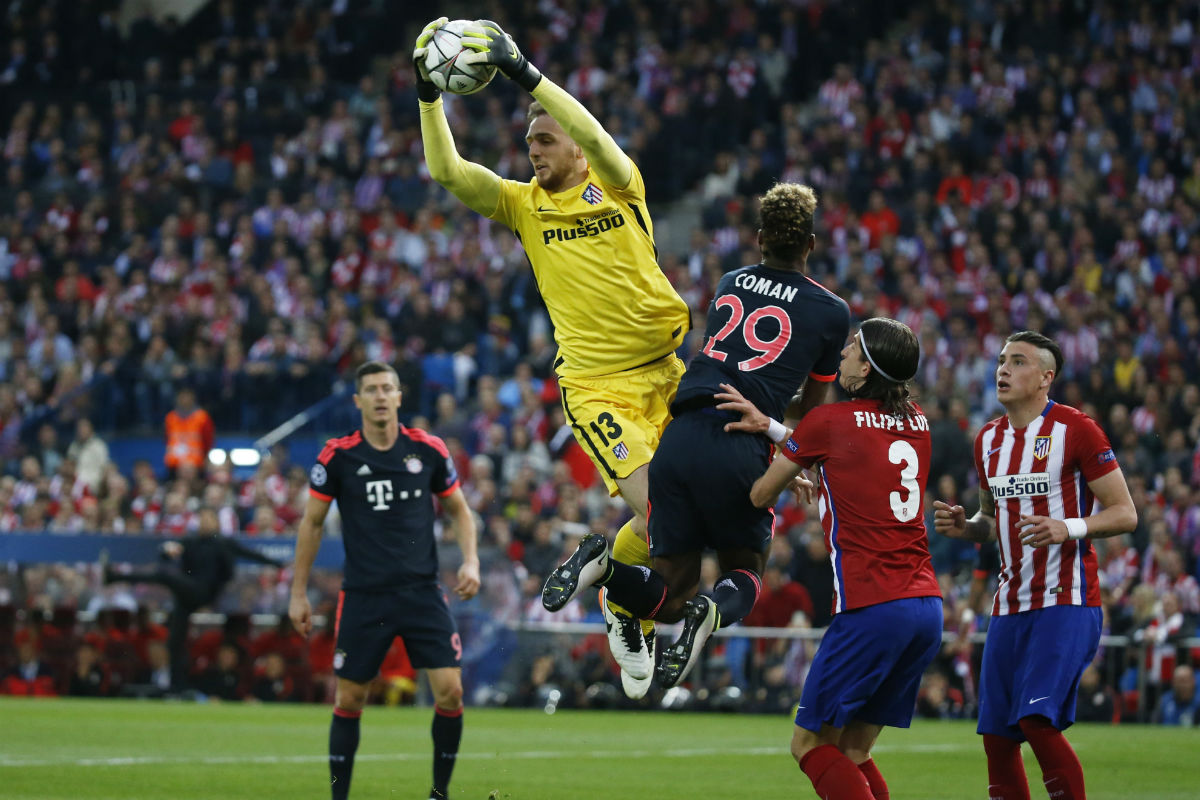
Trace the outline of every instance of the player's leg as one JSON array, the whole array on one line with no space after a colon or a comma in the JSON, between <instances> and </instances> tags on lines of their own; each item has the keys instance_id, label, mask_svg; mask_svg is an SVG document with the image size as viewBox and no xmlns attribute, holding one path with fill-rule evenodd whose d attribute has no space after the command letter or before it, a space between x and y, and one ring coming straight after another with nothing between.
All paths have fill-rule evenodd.
<instances>
[{"instance_id":1,"label":"player's leg","mask_svg":"<svg viewBox=\"0 0 1200 800\"><path fill-rule=\"evenodd\" d=\"M794 728L790 750L800 768L810 780L818 796L824 800L873 800L867 780L852 761L837 746L842 730L826 724L816 731L804 728L797 724Z\"/></svg>"},{"instance_id":2,"label":"player's leg","mask_svg":"<svg viewBox=\"0 0 1200 800\"><path fill-rule=\"evenodd\" d=\"M433 750L433 782L429 797L433 800L443 800L446 796L459 749L463 727L463 690L461 676L462 643L442 589L437 586L407 588L396 593L400 633L413 666L427 671L435 702L431 731Z\"/></svg>"},{"instance_id":3,"label":"player's leg","mask_svg":"<svg viewBox=\"0 0 1200 800\"><path fill-rule=\"evenodd\" d=\"M988 769L988 796L997 800L1029 800L1030 794L1020 746L1024 736L1019 727L1009 723L1014 701L1015 679L1018 663L1016 654L1023 651L1026 632L1023 620L1026 615L1006 615L993 617L990 622L983 652L979 688L980 703L977 730L982 736Z\"/></svg>"},{"instance_id":4,"label":"player's leg","mask_svg":"<svg viewBox=\"0 0 1200 800\"><path fill-rule=\"evenodd\" d=\"M692 596L684 602L682 598L695 594L695 583L688 594L673 591L668 597L677 604L684 623L677 640L665 650L657 671L661 683L669 688L683 681L698 661L707 640L717 629L734 624L746 616L754 606L761 588L760 576L765 564L765 554L749 548L735 548L719 551L718 556L723 572L716 582L711 598L703 596ZM700 554L694 553L694 568L697 581L699 576ZM660 619L671 621L666 615L660 615ZM656 566L662 559L656 558Z\"/></svg>"},{"instance_id":5,"label":"player's leg","mask_svg":"<svg viewBox=\"0 0 1200 800\"><path fill-rule=\"evenodd\" d=\"M344 800L348 798L360 733L360 719L368 696L368 685L375 676L395 636L394 627L388 622L393 605L388 599L362 592L344 591L339 594L338 606L336 611L334 669L337 679L328 748L332 800Z\"/></svg>"},{"instance_id":6,"label":"player's leg","mask_svg":"<svg viewBox=\"0 0 1200 800\"><path fill-rule=\"evenodd\" d=\"M871 750L884 726L859 720L853 720L843 728L838 741L838 747L857 767L866 780L874 800L890 800L890 793L886 782L871 756Z\"/></svg>"},{"instance_id":7,"label":"player's leg","mask_svg":"<svg viewBox=\"0 0 1200 800\"><path fill-rule=\"evenodd\" d=\"M359 744L361 715L367 699L368 684L338 677L328 744L331 793L333 800L344 800L349 797L349 793L356 751Z\"/></svg>"},{"instance_id":8,"label":"player's leg","mask_svg":"<svg viewBox=\"0 0 1200 800\"><path fill-rule=\"evenodd\" d=\"M1100 609L1076 606L1051 606L1030 613L1031 629L1027 643L1025 679L1022 684L1019 700L1022 715L1018 723L1022 734L1029 742L1042 770L1044 784L1050 797L1075 800L1085 797L1084 773L1079 759L1062 732L1074 722L1079 682L1085 668L1093 659L1098 647L1102 621Z\"/></svg>"},{"instance_id":9,"label":"player's leg","mask_svg":"<svg viewBox=\"0 0 1200 800\"><path fill-rule=\"evenodd\" d=\"M433 783L429 800L444 800L448 795L448 787L457 758L463 727L463 692L460 667L441 667L427 670L427 674L434 697L435 711L431 729L434 749L433 772Z\"/></svg>"},{"instance_id":10,"label":"player's leg","mask_svg":"<svg viewBox=\"0 0 1200 800\"><path fill-rule=\"evenodd\" d=\"M179 572L160 568L122 573L115 573L105 564L103 571L103 580L105 584L121 582L162 585L172 593L173 606L168 622L168 647L171 676L171 687L173 691L181 691L187 688L190 659L188 651L188 638L191 614L204 604L206 592L200 582Z\"/></svg>"}]
</instances>

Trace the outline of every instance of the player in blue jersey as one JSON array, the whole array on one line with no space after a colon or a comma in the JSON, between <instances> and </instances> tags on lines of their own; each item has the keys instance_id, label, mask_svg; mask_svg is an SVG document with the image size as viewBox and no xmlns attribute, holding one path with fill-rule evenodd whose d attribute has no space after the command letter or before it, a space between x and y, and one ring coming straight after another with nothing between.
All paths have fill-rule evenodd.
<instances>
[{"instance_id":1,"label":"player in blue jersey","mask_svg":"<svg viewBox=\"0 0 1200 800\"><path fill-rule=\"evenodd\" d=\"M329 743L329 762L333 800L347 799L359 736L359 723L368 689L395 637L401 637L414 667L426 670L435 701L432 735L434 747L432 800L444 800L458 750L462 729L461 643L437 577L434 496L438 497L454 526L463 556L454 592L465 600L477 594L480 584L475 525L445 444L435 436L399 425L397 414L401 398L397 373L385 363L366 362L357 369L354 400L362 415L362 429L327 442L310 473L310 497L299 527L289 613L297 629L307 636L313 626L306 588L330 502L337 501L342 519L345 560L343 588L339 596L334 664L337 681Z\"/></svg>"},{"instance_id":2,"label":"player in blue jersey","mask_svg":"<svg viewBox=\"0 0 1200 800\"><path fill-rule=\"evenodd\" d=\"M849 331L849 310L845 302L806 276L807 260L814 246L813 219L817 201L811 187L779 183L762 197L759 240L763 262L728 273L720 281L708 315L705 345L686 370L671 408L672 419L650 464L648 535L654 570L632 567L611 560L603 536L586 535L575 553L549 576L543 591L543 604L551 611L561 608L585 586L597 584L637 617L667 622L686 621L679 640L666 650L656 673L661 684L670 687L682 681L694 663L706 638L715 630L743 619L757 599L773 526L773 514L750 503L750 487L771 461L772 443L768 436L740 431L741 414L720 409L717 395L730 385L771 418L783 417L793 425L809 410L823 403ZM701 557L706 548L716 549L722 570L711 598L698 597ZM776 442L786 438L785 427L777 423Z\"/></svg>"}]
</instances>

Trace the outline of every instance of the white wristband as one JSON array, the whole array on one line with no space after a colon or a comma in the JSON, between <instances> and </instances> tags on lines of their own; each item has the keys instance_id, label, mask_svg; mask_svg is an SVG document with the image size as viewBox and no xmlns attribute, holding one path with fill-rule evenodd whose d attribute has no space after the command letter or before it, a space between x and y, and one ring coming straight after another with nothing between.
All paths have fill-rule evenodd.
<instances>
[{"instance_id":1,"label":"white wristband","mask_svg":"<svg viewBox=\"0 0 1200 800\"><path fill-rule=\"evenodd\" d=\"M1082 518L1070 518L1063 520L1067 528L1069 539L1077 540L1086 538L1088 532L1086 520Z\"/></svg>"},{"instance_id":2,"label":"white wristband","mask_svg":"<svg viewBox=\"0 0 1200 800\"><path fill-rule=\"evenodd\" d=\"M770 419L766 435L773 441L778 444L782 443L788 438L789 434L788 429L780 422L774 419Z\"/></svg>"}]
</instances>

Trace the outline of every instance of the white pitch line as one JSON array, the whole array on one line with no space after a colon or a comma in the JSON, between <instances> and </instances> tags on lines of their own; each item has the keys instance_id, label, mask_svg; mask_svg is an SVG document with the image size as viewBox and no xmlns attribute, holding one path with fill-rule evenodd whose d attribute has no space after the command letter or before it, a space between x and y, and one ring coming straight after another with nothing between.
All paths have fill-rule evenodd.
<instances>
[{"instance_id":1,"label":"white pitch line","mask_svg":"<svg viewBox=\"0 0 1200 800\"><path fill-rule=\"evenodd\" d=\"M183 756L148 756L57 758L20 758L0 754L0 768L52 767L57 766L86 767L114 767L172 765L290 764L327 763L327 756L317 754L289 755ZM696 758L724 755L755 756L783 756L789 752L786 747L752 747L748 748L716 748L627 751L590 751L586 752L536 751L462 753L459 760L539 760L569 758L573 759ZM875 752L902 753L953 752L977 749L965 744L928 744L924 745L884 745L874 748ZM429 753L396 753L392 754L359 754L355 761L372 762L428 761Z\"/></svg>"}]
</instances>

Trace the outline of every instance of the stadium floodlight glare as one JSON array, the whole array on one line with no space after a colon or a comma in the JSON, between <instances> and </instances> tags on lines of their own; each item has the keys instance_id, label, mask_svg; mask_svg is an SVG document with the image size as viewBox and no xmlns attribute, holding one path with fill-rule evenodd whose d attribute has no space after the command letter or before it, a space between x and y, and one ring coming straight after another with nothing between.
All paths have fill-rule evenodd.
<instances>
[{"instance_id":1,"label":"stadium floodlight glare","mask_svg":"<svg viewBox=\"0 0 1200 800\"><path fill-rule=\"evenodd\" d=\"M261 459L260 453L255 448L235 448L230 451L230 460L234 466L243 467L250 467L257 466Z\"/></svg>"},{"instance_id":2,"label":"stadium floodlight glare","mask_svg":"<svg viewBox=\"0 0 1200 800\"><path fill-rule=\"evenodd\" d=\"M212 448L208 454L208 459L211 464L215 466L220 466L225 464L227 459L227 455L225 450L220 448Z\"/></svg>"}]
</instances>

